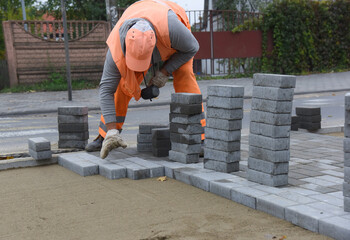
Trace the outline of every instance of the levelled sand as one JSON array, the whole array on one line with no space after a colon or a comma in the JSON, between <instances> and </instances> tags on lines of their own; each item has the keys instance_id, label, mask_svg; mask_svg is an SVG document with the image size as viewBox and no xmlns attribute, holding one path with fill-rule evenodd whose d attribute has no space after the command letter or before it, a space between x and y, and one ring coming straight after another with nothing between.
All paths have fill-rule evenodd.
<instances>
[{"instance_id":1,"label":"levelled sand","mask_svg":"<svg viewBox=\"0 0 350 240\"><path fill-rule=\"evenodd\" d=\"M113 180L108 180L100 176L82 177L57 165L50 166L0 171L0 220L0 239L100 239L158 239L245 239L249 240L264 239L289 239L306 240L311 239L320 240L329 238L316 234L264 213L256 211L231 201L171 179L162 182L152 179L134 181L129 179Z\"/></svg>"}]
</instances>

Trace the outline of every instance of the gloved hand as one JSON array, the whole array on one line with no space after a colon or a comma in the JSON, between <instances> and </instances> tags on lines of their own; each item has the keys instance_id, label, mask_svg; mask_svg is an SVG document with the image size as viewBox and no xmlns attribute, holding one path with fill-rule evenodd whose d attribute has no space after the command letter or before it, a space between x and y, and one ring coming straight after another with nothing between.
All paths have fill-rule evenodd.
<instances>
[{"instance_id":1,"label":"gloved hand","mask_svg":"<svg viewBox=\"0 0 350 240\"><path fill-rule=\"evenodd\" d=\"M159 88L163 87L166 83L168 80L168 76L167 76L160 71L157 71L154 77L151 79L150 84L152 84L158 87Z\"/></svg>"},{"instance_id":2,"label":"gloved hand","mask_svg":"<svg viewBox=\"0 0 350 240\"><path fill-rule=\"evenodd\" d=\"M121 137L117 129L110 129L112 130L108 130L105 138L102 144L102 147L100 152L100 156L102 159L106 158L111 150L115 148L121 147L126 148L127 146L127 145Z\"/></svg>"}]
</instances>

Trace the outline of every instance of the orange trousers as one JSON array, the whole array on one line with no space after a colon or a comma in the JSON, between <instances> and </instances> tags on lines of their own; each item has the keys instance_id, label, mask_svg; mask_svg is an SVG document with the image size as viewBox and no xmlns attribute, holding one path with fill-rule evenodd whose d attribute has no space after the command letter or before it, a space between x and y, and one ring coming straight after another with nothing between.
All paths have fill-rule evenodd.
<instances>
[{"instance_id":1,"label":"orange trousers","mask_svg":"<svg viewBox=\"0 0 350 240\"><path fill-rule=\"evenodd\" d=\"M193 58L172 73L173 77L173 82L174 88L176 93L182 92L191 93L202 94L197 83L195 76L193 72ZM114 95L116 115L117 120L116 125L117 130L121 130L124 123L127 112L129 101L133 98L124 94L119 86L118 87ZM99 133L104 139L106 134L107 130L103 116L101 114L101 118L99 126ZM201 121L202 126L205 127L206 122L204 117ZM204 134L202 134L202 141L204 138ZM204 113L204 107L202 107L203 111Z\"/></svg>"}]
</instances>

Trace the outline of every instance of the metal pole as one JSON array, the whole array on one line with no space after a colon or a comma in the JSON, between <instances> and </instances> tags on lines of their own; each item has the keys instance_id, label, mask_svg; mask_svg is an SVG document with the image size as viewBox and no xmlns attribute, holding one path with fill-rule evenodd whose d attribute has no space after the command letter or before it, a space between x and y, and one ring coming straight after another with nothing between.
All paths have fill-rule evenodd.
<instances>
[{"instance_id":1,"label":"metal pole","mask_svg":"<svg viewBox=\"0 0 350 240\"><path fill-rule=\"evenodd\" d=\"M24 22L25 21L27 20L26 17L25 5L24 0L21 0L22 10L22 14ZM26 32L28 29L27 28L27 24L24 24L24 28Z\"/></svg>"},{"instance_id":2,"label":"metal pole","mask_svg":"<svg viewBox=\"0 0 350 240\"><path fill-rule=\"evenodd\" d=\"M210 39L211 55L211 75L214 75L214 52L213 31L214 31L213 28L213 12L214 11L210 10Z\"/></svg>"},{"instance_id":3,"label":"metal pole","mask_svg":"<svg viewBox=\"0 0 350 240\"><path fill-rule=\"evenodd\" d=\"M68 41L67 22L66 17L65 0L61 0L61 8L63 21L64 35L65 54L66 62L66 73L68 89L68 100L71 101L72 101L72 93L71 76L70 67L69 48Z\"/></svg>"}]
</instances>

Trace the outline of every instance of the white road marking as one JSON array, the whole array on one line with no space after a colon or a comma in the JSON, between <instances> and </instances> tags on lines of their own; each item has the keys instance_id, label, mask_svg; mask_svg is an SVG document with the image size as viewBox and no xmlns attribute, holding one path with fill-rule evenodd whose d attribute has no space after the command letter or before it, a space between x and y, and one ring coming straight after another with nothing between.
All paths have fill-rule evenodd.
<instances>
[{"instance_id":1,"label":"white road marking","mask_svg":"<svg viewBox=\"0 0 350 240\"><path fill-rule=\"evenodd\" d=\"M29 130L25 131L7 132L0 132L0 138L3 137L14 137L23 136L34 135L46 133L57 133L59 132L55 129L43 129L39 130Z\"/></svg>"}]
</instances>

